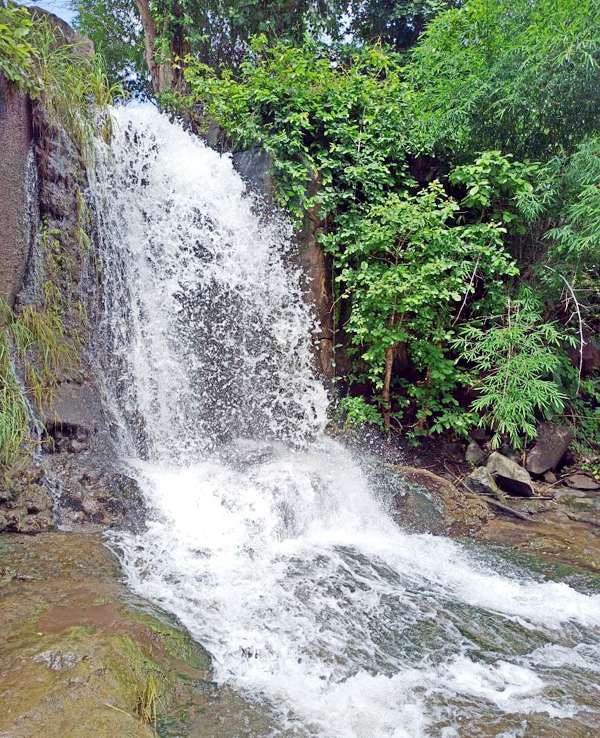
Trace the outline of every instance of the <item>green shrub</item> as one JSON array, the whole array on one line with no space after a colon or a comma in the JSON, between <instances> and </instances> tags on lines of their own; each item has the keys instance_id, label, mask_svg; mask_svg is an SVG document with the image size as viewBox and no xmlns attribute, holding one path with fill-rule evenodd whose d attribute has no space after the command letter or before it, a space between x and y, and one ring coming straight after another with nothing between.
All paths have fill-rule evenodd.
<instances>
[{"instance_id":1,"label":"green shrub","mask_svg":"<svg viewBox=\"0 0 600 738\"><path fill-rule=\"evenodd\" d=\"M548 419L564 410L567 397L554 379L561 365L561 347L569 338L555 324L546 322L528 300L508 302L507 309L501 319L475 321L462 327L457 338L451 343L460 353L462 359L471 363L477 375L474 386L479 395L472 403L472 410L481 414L480 425L489 427L494 431L493 444L497 448L503 435L507 435L514 447L519 448L536 436L536 426L539 415Z\"/></svg>"},{"instance_id":2,"label":"green shrub","mask_svg":"<svg viewBox=\"0 0 600 738\"><path fill-rule=\"evenodd\" d=\"M361 396L352 397L346 396L340 400L338 407L339 411L344 415L344 429L350 432L371 425L377 427L382 431L385 429L381 414L377 408L369 403Z\"/></svg>"},{"instance_id":3,"label":"green shrub","mask_svg":"<svg viewBox=\"0 0 600 738\"><path fill-rule=\"evenodd\" d=\"M33 23L27 10L4 0L0 0L0 71L8 81L18 86L32 96L36 96L40 88L40 83L36 75L34 60L34 50L30 42L30 36Z\"/></svg>"},{"instance_id":4,"label":"green shrub","mask_svg":"<svg viewBox=\"0 0 600 738\"><path fill-rule=\"evenodd\" d=\"M26 306L18 317L4 302L0 303L0 468L10 466L25 443L30 442L31 413L28 405L27 394L40 411L44 405L51 405L58 371L74 363L77 358L76 351L67 337L60 309L55 305L40 310L32 306ZM24 380L22 388L15 370L15 360L19 360L24 369Z\"/></svg>"}]
</instances>

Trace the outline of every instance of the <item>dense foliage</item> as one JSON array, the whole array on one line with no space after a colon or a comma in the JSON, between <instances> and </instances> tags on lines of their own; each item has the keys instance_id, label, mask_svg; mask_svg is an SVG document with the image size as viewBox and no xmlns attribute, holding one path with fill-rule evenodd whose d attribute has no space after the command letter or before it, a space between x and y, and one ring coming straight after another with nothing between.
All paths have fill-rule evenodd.
<instances>
[{"instance_id":1,"label":"dense foliage","mask_svg":"<svg viewBox=\"0 0 600 738\"><path fill-rule=\"evenodd\" d=\"M428 28L423 41L415 51L409 75L415 90L414 102L419 114L418 133L424 146L452 152L453 157L468 158L474 152L492 148L521 157L542 158L572 150L586 134L596 132L600 89L598 66L600 59L600 2L593 0L470 0L463 7L440 14Z\"/></svg>"},{"instance_id":2,"label":"dense foliage","mask_svg":"<svg viewBox=\"0 0 600 738\"><path fill-rule=\"evenodd\" d=\"M382 47L330 47L315 42L270 44L257 38L237 73L218 73L189 56L186 77L192 93L177 102L196 120L219 123L235 147L259 144L271 154L280 202L298 217L316 206L325 225L321 241L333 261L339 338L352 358L353 370L346 379L364 397L374 397L387 427L409 428L412 435L449 429L462 434L478 422L494 430L497 443L505 433L517 447L535 435L535 422L581 403L581 379L574 383L568 347L581 354L582 342L592 337L597 306L600 223L597 219L599 150L593 134L598 111L596 37L599 27L594 3L564 4L553 13L546 0L493 4L477 0L438 15L407 68L396 54ZM585 434L589 442L598 442L598 415L587 405ZM345 402L351 416L374 419L361 400ZM430 154L430 171L417 182L420 153ZM547 90L566 102L558 106ZM319 181L318 193L306 183Z\"/></svg>"}]
</instances>

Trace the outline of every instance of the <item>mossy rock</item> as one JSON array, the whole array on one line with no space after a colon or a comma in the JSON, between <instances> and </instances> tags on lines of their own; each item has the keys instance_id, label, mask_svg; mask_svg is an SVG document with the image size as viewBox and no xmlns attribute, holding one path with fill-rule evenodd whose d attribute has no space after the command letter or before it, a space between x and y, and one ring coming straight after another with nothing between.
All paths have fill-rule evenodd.
<instances>
[{"instance_id":1,"label":"mossy rock","mask_svg":"<svg viewBox=\"0 0 600 738\"><path fill-rule=\"evenodd\" d=\"M34 536L0 535L0 620L3 624L0 646L0 734L16 738L131 738L158 736L193 736L205 738L227 735L265 735L270 727L268 717L231 692L217 687L212 681L209 655L175 619L130 593L120 582L121 572L117 561L99 538L59 532Z\"/></svg>"}]
</instances>

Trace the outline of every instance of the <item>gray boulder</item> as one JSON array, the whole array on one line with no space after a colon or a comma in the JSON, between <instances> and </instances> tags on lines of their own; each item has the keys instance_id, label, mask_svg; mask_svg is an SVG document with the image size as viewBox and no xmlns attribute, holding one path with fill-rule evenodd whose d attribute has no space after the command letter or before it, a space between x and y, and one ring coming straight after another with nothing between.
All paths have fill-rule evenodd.
<instances>
[{"instance_id":1,"label":"gray boulder","mask_svg":"<svg viewBox=\"0 0 600 738\"><path fill-rule=\"evenodd\" d=\"M485 466L480 466L468 475L464 481L468 488L477 493L491 495L500 500L504 500L504 494L499 488L491 474Z\"/></svg>"},{"instance_id":2,"label":"gray boulder","mask_svg":"<svg viewBox=\"0 0 600 738\"><path fill-rule=\"evenodd\" d=\"M526 469L531 473L537 475L542 475L546 471L555 469L573 439L573 432L570 428L550 423L546 423L541 426L539 430L537 443L529 454L526 463Z\"/></svg>"},{"instance_id":3,"label":"gray boulder","mask_svg":"<svg viewBox=\"0 0 600 738\"><path fill-rule=\"evenodd\" d=\"M475 466L476 466L482 463L486 455L477 442L474 440L469 443L469 444L466 450L465 455L465 461Z\"/></svg>"},{"instance_id":4,"label":"gray boulder","mask_svg":"<svg viewBox=\"0 0 600 738\"><path fill-rule=\"evenodd\" d=\"M577 473L567 478L565 482L569 487L580 490L593 491L600 489L600 484L591 477L585 474Z\"/></svg>"},{"instance_id":5,"label":"gray boulder","mask_svg":"<svg viewBox=\"0 0 600 738\"><path fill-rule=\"evenodd\" d=\"M517 495L530 497L535 495L530 476L526 470L514 461L497 452L493 452L490 456L487 463L487 469L493 477L497 484L504 489Z\"/></svg>"}]
</instances>

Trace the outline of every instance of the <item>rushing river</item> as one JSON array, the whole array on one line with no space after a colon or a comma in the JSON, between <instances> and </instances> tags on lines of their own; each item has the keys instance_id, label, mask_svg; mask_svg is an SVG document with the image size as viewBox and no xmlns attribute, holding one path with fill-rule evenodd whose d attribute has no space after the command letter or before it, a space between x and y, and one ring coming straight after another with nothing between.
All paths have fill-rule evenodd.
<instances>
[{"instance_id":1,"label":"rushing river","mask_svg":"<svg viewBox=\"0 0 600 738\"><path fill-rule=\"evenodd\" d=\"M392 520L389 493L347 449L323 435L328 396L311 369L311 314L302 297L289 226L262 211L226 157L221 157L150 106L114 110L114 138L101 153L92 189L101 219L101 252L105 297L102 363L108 401L123 454L145 491L151 512L145 532L113 535L131 588L177 615L214 657L215 678L269 709L274 717L274 734L331 738L593 737L600 735L600 595L579 592L562 583L544 581L444 538L403 532Z\"/></svg>"}]
</instances>

